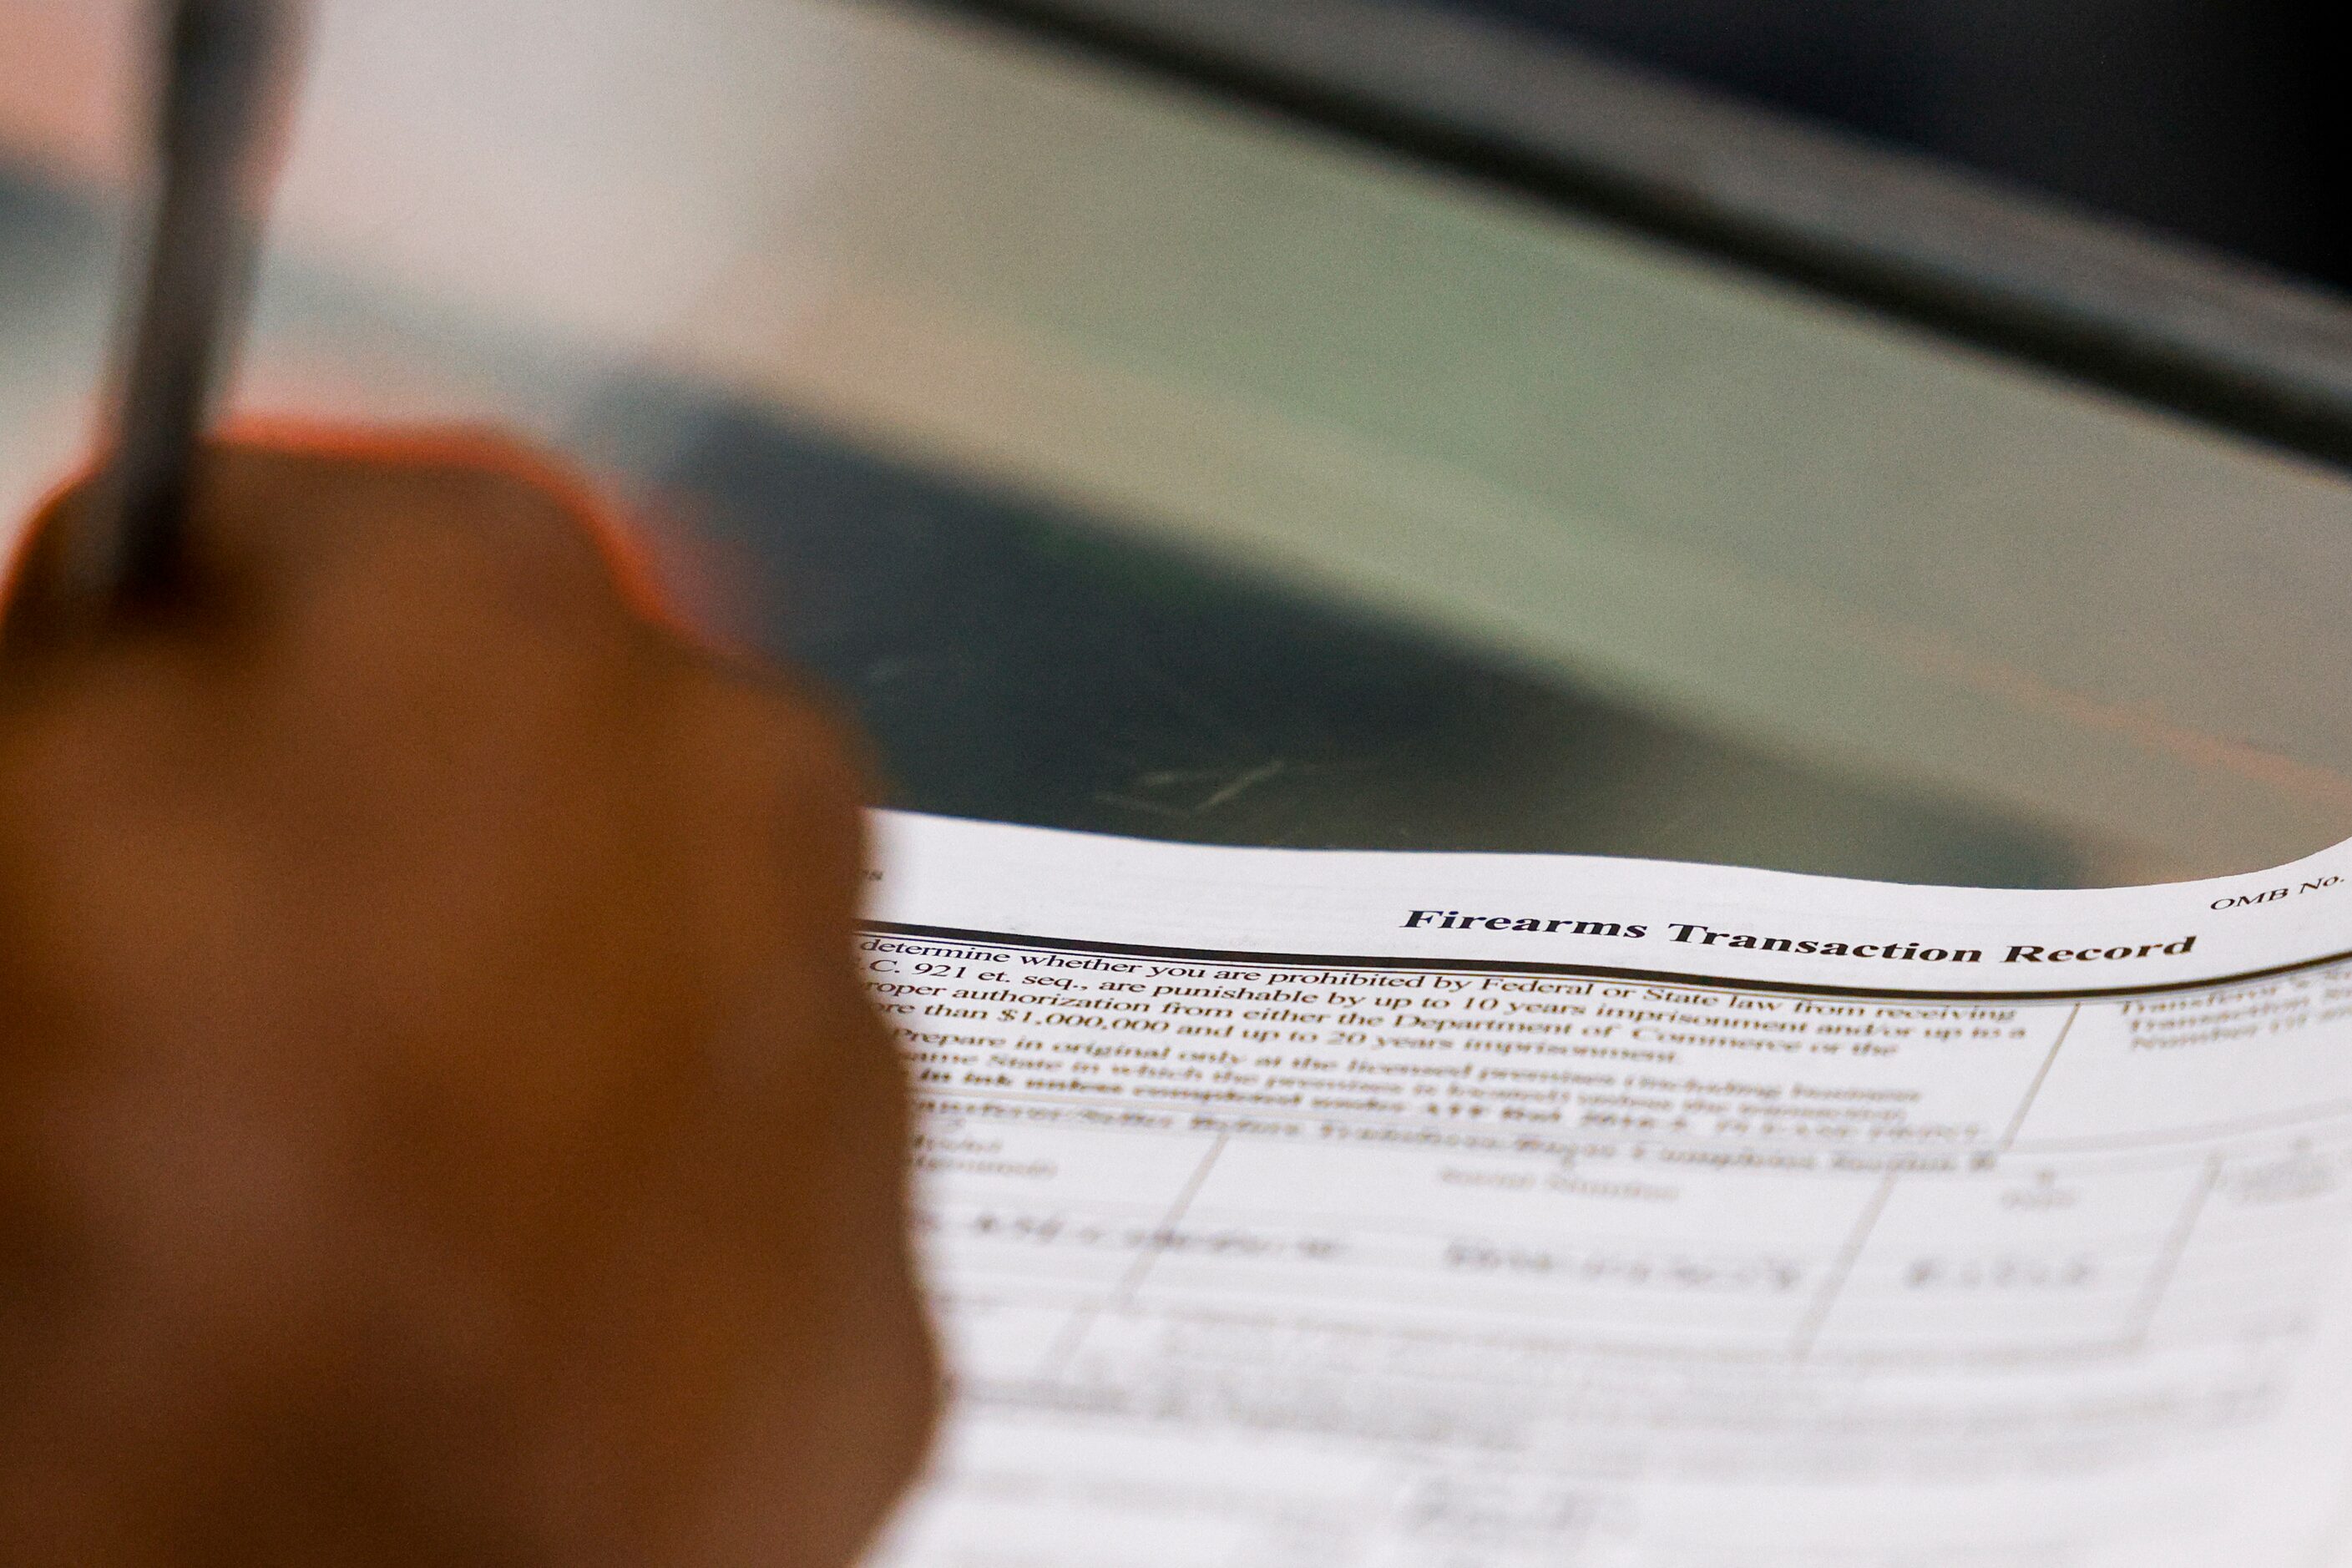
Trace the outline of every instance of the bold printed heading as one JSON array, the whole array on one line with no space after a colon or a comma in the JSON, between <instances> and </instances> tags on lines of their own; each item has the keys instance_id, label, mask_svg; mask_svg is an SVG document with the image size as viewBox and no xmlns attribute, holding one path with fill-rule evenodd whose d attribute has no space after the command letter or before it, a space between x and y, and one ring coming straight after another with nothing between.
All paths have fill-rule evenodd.
<instances>
[{"instance_id":1,"label":"bold printed heading","mask_svg":"<svg viewBox=\"0 0 2352 1568\"><path fill-rule=\"evenodd\" d=\"M1988 962L1983 949L1943 945L1902 937L1860 941L1805 938L1721 931L1699 922L1668 921L1659 929L1666 939L1689 945L1808 955L1938 963ZM1651 934L1650 924L1574 917L1468 912L1457 910L1417 909L1410 910L1402 923L1407 929L1433 929L1646 940ZM2192 934L2170 941L2126 944L2090 942L2077 945L2010 944L1997 962L2007 963L2050 963L2089 961L2117 961L2185 955L2193 950L2197 938Z\"/></svg>"}]
</instances>

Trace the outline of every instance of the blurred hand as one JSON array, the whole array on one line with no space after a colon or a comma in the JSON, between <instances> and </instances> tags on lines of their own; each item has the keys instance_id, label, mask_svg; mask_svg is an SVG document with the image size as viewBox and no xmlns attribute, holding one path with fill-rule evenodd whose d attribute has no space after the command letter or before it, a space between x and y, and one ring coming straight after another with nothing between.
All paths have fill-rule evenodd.
<instances>
[{"instance_id":1,"label":"blurred hand","mask_svg":"<svg viewBox=\"0 0 2352 1568\"><path fill-rule=\"evenodd\" d=\"M920 1458L935 1405L932 1354L908 1272L902 1193L906 1113L900 1068L852 968L861 782L837 728L774 678L714 662L629 609L579 509L510 448L456 440L357 456L223 447L205 469L184 596L89 628L55 604L37 547L0 643L0 1557L29 1564L842 1564L853 1559ZM38 523L52 541L76 493Z\"/></svg>"}]
</instances>

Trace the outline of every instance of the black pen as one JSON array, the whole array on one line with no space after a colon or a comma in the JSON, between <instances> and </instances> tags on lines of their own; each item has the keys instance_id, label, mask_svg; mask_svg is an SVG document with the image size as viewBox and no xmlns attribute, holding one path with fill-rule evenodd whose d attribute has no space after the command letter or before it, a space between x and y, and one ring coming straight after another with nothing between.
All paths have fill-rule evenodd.
<instances>
[{"instance_id":1,"label":"black pen","mask_svg":"<svg viewBox=\"0 0 2352 1568\"><path fill-rule=\"evenodd\" d=\"M196 460L232 337L240 328L260 234L263 196L296 21L286 0L163 0L158 10L164 66L156 129L160 174L147 231L144 267L116 371L112 439L90 509L66 547L68 591L87 605L104 605L167 592L177 573Z\"/></svg>"}]
</instances>

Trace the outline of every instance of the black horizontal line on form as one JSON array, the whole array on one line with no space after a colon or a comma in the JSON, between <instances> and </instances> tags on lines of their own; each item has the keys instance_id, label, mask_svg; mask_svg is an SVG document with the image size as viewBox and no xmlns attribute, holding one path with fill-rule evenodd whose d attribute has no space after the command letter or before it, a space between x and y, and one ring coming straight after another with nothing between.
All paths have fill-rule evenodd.
<instances>
[{"instance_id":1,"label":"black horizontal line on form","mask_svg":"<svg viewBox=\"0 0 2352 1568\"><path fill-rule=\"evenodd\" d=\"M1144 945L1054 938L886 921L866 921L861 929L877 935L979 942L1122 957L1303 967L1442 971L1541 975L1674 984L1715 989L1854 999L1962 1003L1979 1002L2068 1003L2216 990L2352 961L2352 951L2216 977L2135 986L2049 990L1958 991L1846 986L1740 978L1635 968L1520 961L1278 953Z\"/></svg>"}]
</instances>

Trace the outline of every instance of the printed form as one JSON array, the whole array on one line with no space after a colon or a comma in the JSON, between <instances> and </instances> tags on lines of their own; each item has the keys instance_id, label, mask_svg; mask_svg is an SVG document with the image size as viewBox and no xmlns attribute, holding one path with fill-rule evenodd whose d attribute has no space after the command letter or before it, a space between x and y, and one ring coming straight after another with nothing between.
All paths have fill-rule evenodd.
<instances>
[{"instance_id":1,"label":"printed form","mask_svg":"<svg viewBox=\"0 0 2352 1568\"><path fill-rule=\"evenodd\" d=\"M2162 888L2045 892L1913 888L1682 864L1552 857L1282 851L1172 846L883 813L862 962L918 1079L918 1224L956 1394L934 1473L879 1551L888 1568L2313 1568L2352 1562L2352 845L2273 872Z\"/></svg>"}]
</instances>

